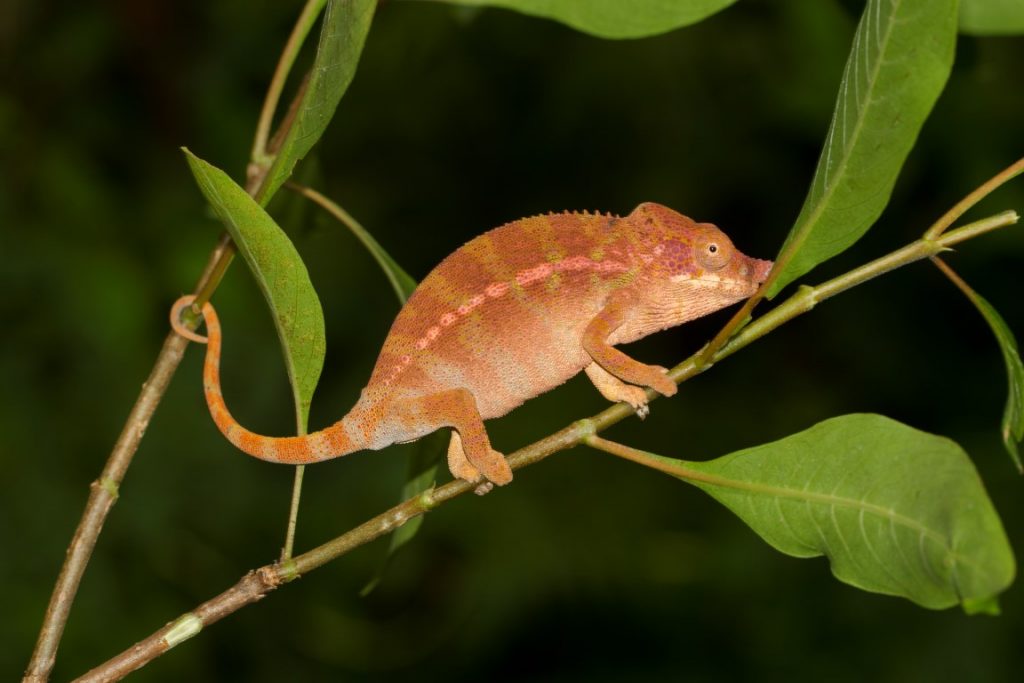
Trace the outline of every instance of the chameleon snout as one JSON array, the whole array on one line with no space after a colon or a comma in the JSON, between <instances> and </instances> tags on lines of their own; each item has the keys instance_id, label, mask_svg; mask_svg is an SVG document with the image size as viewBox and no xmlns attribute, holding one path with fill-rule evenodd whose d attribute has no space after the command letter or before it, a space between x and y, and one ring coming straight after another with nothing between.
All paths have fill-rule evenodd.
<instances>
[{"instance_id":1,"label":"chameleon snout","mask_svg":"<svg viewBox=\"0 0 1024 683\"><path fill-rule=\"evenodd\" d=\"M760 284L766 280L773 266L773 261L757 259L751 259L754 271L754 275L753 279L755 283Z\"/></svg>"}]
</instances>

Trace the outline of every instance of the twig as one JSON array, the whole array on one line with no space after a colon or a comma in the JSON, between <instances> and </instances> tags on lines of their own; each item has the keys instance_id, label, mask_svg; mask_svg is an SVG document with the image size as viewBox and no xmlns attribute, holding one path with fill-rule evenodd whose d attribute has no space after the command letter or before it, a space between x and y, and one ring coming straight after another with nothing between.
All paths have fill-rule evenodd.
<instances>
[{"instance_id":1,"label":"twig","mask_svg":"<svg viewBox=\"0 0 1024 683\"><path fill-rule=\"evenodd\" d=\"M116 501L120 485L149 423L169 383L183 356L188 341L172 331L166 338L152 370L142 388L99 478L91 484L91 492L81 519L67 551L65 560L51 596L36 645L23 680L39 683L47 680L54 665L56 652L67 621L71 605L108 513ZM224 258L226 246L222 239L213 251L196 289L201 289L220 272L219 265Z\"/></svg>"},{"instance_id":2,"label":"twig","mask_svg":"<svg viewBox=\"0 0 1024 683\"><path fill-rule=\"evenodd\" d=\"M250 169L248 174L251 179L261 167L265 171L269 163L268 141L272 125L272 121L278 107L280 96L292 67L304 42L327 0L307 0L282 51L266 93L259 117L250 157L255 169Z\"/></svg>"},{"instance_id":3,"label":"twig","mask_svg":"<svg viewBox=\"0 0 1024 683\"><path fill-rule=\"evenodd\" d=\"M302 490L305 467L304 465L299 465L295 467L291 500L287 525L285 542L282 550L280 559L282 562L288 560L292 557L297 524L298 513Z\"/></svg>"},{"instance_id":4,"label":"twig","mask_svg":"<svg viewBox=\"0 0 1024 683\"><path fill-rule=\"evenodd\" d=\"M762 300L793 253L795 249L786 249L778 258L772 271L766 281L762 283L757 292L743 304L709 343L698 357L696 363L703 366L748 320L755 306ZM923 235L924 240L933 240L937 238L967 211L999 187L1024 171L1024 158L1021 158L974 190L937 220Z\"/></svg>"},{"instance_id":5,"label":"twig","mask_svg":"<svg viewBox=\"0 0 1024 683\"><path fill-rule=\"evenodd\" d=\"M456 480L411 498L334 539L287 562L268 565L248 574L232 588L176 620L117 656L87 673L80 681L113 681L142 666L199 632L204 627L240 608L258 600L271 590L398 528L410 520L474 489L475 484ZM792 319L813 309L816 304L896 268L932 256L968 239L1017 222L1019 216L1011 210L948 232L936 240L922 239L816 287L804 286L776 308L744 328L713 356L712 363L723 359ZM581 420L510 455L507 460L514 471L543 460L553 453L587 442L606 444L594 440L596 434L633 414L632 407L619 403L588 419ZM676 382L684 381L712 365L698 363L698 352L672 369L669 375ZM658 396L649 389L648 398L655 400Z\"/></svg>"},{"instance_id":6,"label":"twig","mask_svg":"<svg viewBox=\"0 0 1024 683\"><path fill-rule=\"evenodd\" d=\"M119 488L152 416L160 402L183 356L188 341L173 332L168 335L156 359L154 366L131 411L99 478L91 486L91 492L81 519L67 551L64 563L53 590L33 653L23 679L24 683L45 683L49 678L73 601L105 520L117 498ZM212 296L233 258L235 247L228 234L223 233L213 251L195 289L196 306L200 306ZM297 103L304 95L305 89L301 86L280 126L283 130L292 124ZM246 189L253 196L259 195L263 188L263 174L249 178ZM184 321L193 330L199 321L198 315ZM309 5L323 5L319 0L310 0Z\"/></svg>"},{"instance_id":7,"label":"twig","mask_svg":"<svg viewBox=\"0 0 1024 683\"><path fill-rule=\"evenodd\" d=\"M967 211L999 187L1024 171L1024 158L1021 158L974 190L949 210L926 231L924 235L925 239L934 239L940 235L963 215Z\"/></svg>"}]
</instances>

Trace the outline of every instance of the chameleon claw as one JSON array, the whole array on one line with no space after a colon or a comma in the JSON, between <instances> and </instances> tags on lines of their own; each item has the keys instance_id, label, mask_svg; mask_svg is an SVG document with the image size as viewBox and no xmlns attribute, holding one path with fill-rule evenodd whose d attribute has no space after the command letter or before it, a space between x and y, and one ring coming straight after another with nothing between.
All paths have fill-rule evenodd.
<instances>
[{"instance_id":1,"label":"chameleon claw","mask_svg":"<svg viewBox=\"0 0 1024 683\"><path fill-rule=\"evenodd\" d=\"M195 300L195 295L187 295L179 298L172 306L170 313L170 323L173 330L179 335L191 341L204 344L208 341L206 336L198 334L184 325L181 319L181 315L184 310L192 305Z\"/></svg>"}]
</instances>

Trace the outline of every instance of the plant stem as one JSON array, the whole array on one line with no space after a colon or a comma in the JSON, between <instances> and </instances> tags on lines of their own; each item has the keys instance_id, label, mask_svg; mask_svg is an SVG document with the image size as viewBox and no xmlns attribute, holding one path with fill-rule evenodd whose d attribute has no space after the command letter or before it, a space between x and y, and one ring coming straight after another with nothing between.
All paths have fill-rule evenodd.
<instances>
[{"instance_id":1,"label":"plant stem","mask_svg":"<svg viewBox=\"0 0 1024 683\"><path fill-rule=\"evenodd\" d=\"M251 163L257 167L265 169L269 162L267 146L273 120L284 85L300 50L327 0L307 0L281 54L266 94L258 121L251 153ZM250 170L250 176L254 175Z\"/></svg>"},{"instance_id":2,"label":"plant stem","mask_svg":"<svg viewBox=\"0 0 1024 683\"><path fill-rule=\"evenodd\" d=\"M731 488L754 490L750 485L695 470L688 467L686 461L662 456L602 438L596 435L591 435L585 439L585 443L589 446L624 459L681 479L689 483L698 482ZM767 487L758 487L763 491Z\"/></svg>"},{"instance_id":3,"label":"plant stem","mask_svg":"<svg viewBox=\"0 0 1024 683\"><path fill-rule=\"evenodd\" d=\"M1024 158L1021 158L974 190L948 211L924 233L924 239L933 239L941 234L967 211L999 187L1024 171Z\"/></svg>"},{"instance_id":4,"label":"plant stem","mask_svg":"<svg viewBox=\"0 0 1024 683\"><path fill-rule=\"evenodd\" d=\"M291 501L288 520L285 543L280 558L282 562L291 559L293 552L299 505L301 496L305 465L297 465L295 469Z\"/></svg>"},{"instance_id":5,"label":"plant stem","mask_svg":"<svg viewBox=\"0 0 1024 683\"><path fill-rule=\"evenodd\" d=\"M712 358L741 327L748 321L754 308L764 297L765 293L775 280L774 274L788 261L794 250L786 249L778 258L772 272L756 293L744 303L702 351L696 361L699 366L712 362ZM922 235L925 240L935 239L972 207L1002 185L1024 171L1024 158L1021 158L974 190L948 211Z\"/></svg>"},{"instance_id":6,"label":"plant stem","mask_svg":"<svg viewBox=\"0 0 1024 683\"><path fill-rule=\"evenodd\" d=\"M797 316L813 309L817 304L851 288L894 269L948 250L954 245L993 230L1015 224L1020 217L1013 211L1007 211L969 224L948 232L935 240L922 238L902 248L817 286L803 286L777 307L752 322L732 338L706 362L700 352L673 368L668 376L677 382L681 382L705 370L714 363L727 357Z\"/></svg>"},{"instance_id":7,"label":"plant stem","mask_svg":"<svg viewBox=\"0 0 1024 683\"><path fill-rule=\"evenodd\" d=\"M90 485L91 492L54 587L33 653L23 678L24 682L43 683L49 679L72 604L106 518L117 499L118 491L146 429L182 358L188 341L172 331L165 340L152 369L131 411L99 478ZM196 306L208 301L220 283L235 254L235 247L228 234L223 232L212 252L195 288ZM247 190L255 197L262 189L262 176L247 181ZM318 13L326 0L309 0L303 14L319 2ZM192 316L186 323L193 329L198 325L199 316ZM281 126L290 126L295 117L286 117ZM300 100L305 90L301 89L295 97ZM300 36L305 39L309 27ZM301 40L293 48L298 51ZM293 31L292 38L299 34Z\"/></svg>"},{"instance_id":8,"label":"plant stem","mask_svg":"<svg viewBox=\"0 0 1024 683\"><path fill-rule=\"evenodd\" d=\"M147 427L183 356L188 341L172 331L166 338L152 370L147 378L98 479L90 485L90 494L81 519L69 546L47 608L36 645L24 676L25 681L40 682L48 680L73 601L105 520L117 499L119 488ZM225 247L222 239L213 251L196 288L200 290L222 273L220 265L224 258Z\"/></svg>"},{"instance_id":9,"label":"plant stem","mask_svg":"<svg viewBox=\"0 0 1024 683\"><path fill-rule=\"evenodd\" d=\"M79 679L83 681L107 681L116 680L161 655L207 626L242 607L257 601L276 588L398 528L410 520L473 490L476 484L455 480L406 500L340 536L286 562L267 565L245 575L235 586L179 618ZM813 309L817 303L896 268L947 250L954 245L993 230L1016 223L1019 218L1015 212L1007 211L948 232L937 240L922 239L816 287L802 287L776 308L750 324L713 355L712 361L721 360L796 317ZM581 420L508 456L508 463L514 471L541 461L554 453L585 443L679 476L683 470L657 466L654 456L598 438L596 434L635 413L629 405L618 403L589 418ZM668 376L680 383L711 366L699 364L700 351L675 367ZM695 480L706 476L686 471ZM648 397L653 401L658 395L648 389Z\"/></svg>"}]
</instances>

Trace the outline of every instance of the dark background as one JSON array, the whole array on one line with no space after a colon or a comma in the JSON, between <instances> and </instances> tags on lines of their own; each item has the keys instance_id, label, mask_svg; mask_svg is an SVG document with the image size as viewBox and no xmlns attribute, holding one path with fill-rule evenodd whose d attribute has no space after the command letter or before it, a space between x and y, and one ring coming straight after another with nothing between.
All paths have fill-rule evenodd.
<instances>
[{"instance_id":1,"label":"dark background","mask_svg":"<svg viewBox=\"0 0 1024 683\"><path fill-rule=\"evenodd\" d=\"M230 617L135 675L137 680L665 680L1010 680L1021 667L1024 594L1018 584L1005 594L1000 619L927 611L903 600L864 593L833 580L823 559L799 560L778 554L704 494L668 477L581 447L518 473L514 485L483 498L463 497L430 514L419 537L396 557L376 593L357 596L381 561L382 541L358 550ZM191 289L219 233L177 148L182 145L241 178L265 85L301 2L38 3L10 0L0 10L0 273L3 352L0 356L0 672L12 680L28 661L46 601L87 496L166 333L168 306ZM462 242L507 220L550 210L595 209L625 213L642 200L658 201L723 227L745 253L771 258L799 210L815 164L861 3L747 0L701 24L648 40L612 42L504 11L469 12L434 3L387 2L379 10L355 80L305 174L364 223L417 279ZM954 438L971 453L1018 549L1024 536L1022 486L997 437L1007 387L999 351L979 315L933 267L919 263L843 294L682 387L676 399L656 402L646 423L628 419L608 436L667 455L702 460L787 435L833 415L869 410ZM106 659L278 555L284 532L292 471L240 456L216 433L201 398L200 350L191 348L145 437L87 571L58 656L55 679L66 680ZM955 70L902 173L889 208L869 236L804 280L814 283L910 242L960 197L1022 154L1024 40L960 37ZM345 229L286 198L274 206L306 260L325 309L329 353L310 421L316 428L334 421L355 401L398 306L382 274ZM288 434L292 411L276 335L252 278L236 263L215 298L226 329L224 382L228 401L242 422L264 433ZM395 448L309 468L298 537L299 551L325 541L388 507L396 498L405 459ZM1018 335L1024 330L1020 277L1024 243L1018 226L968 243L948 261L1000 310ZM605 405L584 377L489 425L496 448L512 451ZM671 366L701 345L729 315L722 314L635 344L629 352L646 361ZM971 215L1024 207L1024 181L1017 180Z\"/></svg>"}]
</instances>

